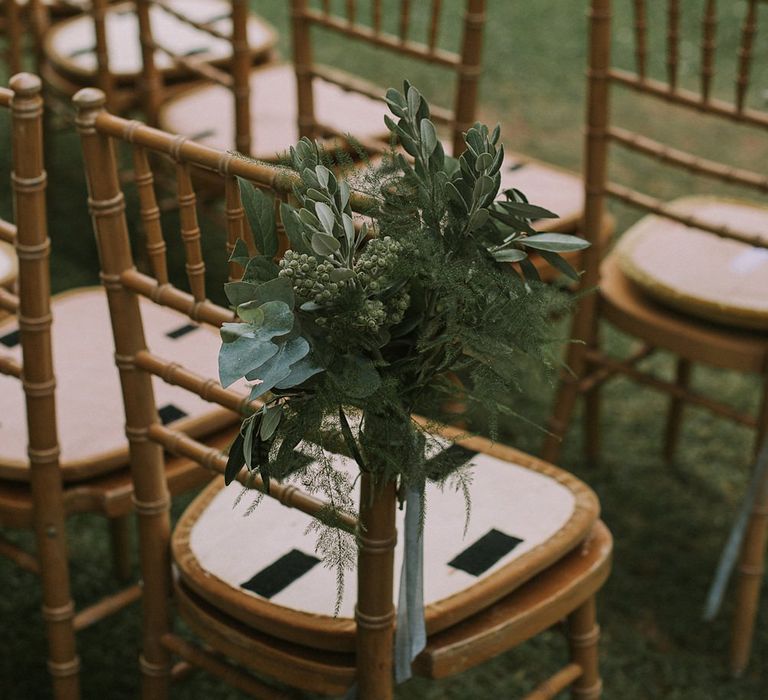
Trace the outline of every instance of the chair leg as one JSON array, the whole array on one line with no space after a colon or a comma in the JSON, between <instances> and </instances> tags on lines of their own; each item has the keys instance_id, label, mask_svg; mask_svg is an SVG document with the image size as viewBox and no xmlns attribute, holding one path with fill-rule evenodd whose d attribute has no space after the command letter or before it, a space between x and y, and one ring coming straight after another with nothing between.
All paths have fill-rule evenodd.
<instances>
[{"instance_id":1,"label":"chair leg","mask_svg":"<svg viewBox=\"0 0 768 700\"><path fill-rule=\"evenodd\" d=\"M586 460L589 464L594 465L599 461L601 441L600 419L601 413L601 385L597 384L585 391L584 398L584 452ZM588 363L586 364L586 374L590 373L596 368Z\"/></svg>"},{"instance_id":2,"label":"chair leg","mask_svg":"<svg viewBox=\"0 0 768 700\"><path fill-rule=\"evenodd\" d=\"M684 400L678 397L671 397L669 406L664 443L664 458L667 463L671 463L674 459L674 457L679 438L683 409L685 404ZM682 358L678 358L676 366L676 371L675 382L678 387L688 388L690 380L692 366L689 360Z\"/></svg>"},{"instance_id":3,"label":"chair leg","mask_svg":"<svg viewBox=\"0 0 768 700\"><path fill-rule=\"evenodd\" d=\"M77 700L80 696L80 661L77 653L74 624L75 608L71 596L63 501L58 474L39 474L42 469L35 467L33 471L33 497L35 501L35 531L40 568L43 600L42 615L45 622L48 641L48 666L55 700ZM43 485L50 486L50 490L40 493Z\"/></svg>"},{"instance_id":4,"label":"chair leg","mask_svg":"<svg viewBox=\"0 0 768 700\"><path fill-rule=\"evenodd\" d=\"M768 541L768 475L759 485L753 505L744 539L737 573L735 610L731 634L730 659L730 670L733 676L740 676L746 668L750 655L762 581L764 574L765 552ZM768 423L768 380L765 380L763 398L758 425L758 451L767 434L766 427Z\"/></svg>"},{"instance_id":5,"label":"chair leg","mask_svg":"<svg viewBox=\"0 0 768 700\"><path fill-rule=\"evenodd\" d=\"M130 514L109 519L110 532L114 572L117 579L122 582L128 581L131 577L132 573L131 527L132 523L132 518Z\"/></svg>"},{"instance_id":6,"label":"chair leg","mask_svg":"<svg viewBox=\"0 0 768 700\"><path fill-rule=\"evenodd\" d=\"M572 699L577 700L599 700L602 694L602 682L599 672L598 643L600 634L599 627L596 622L596 597L592 596L568 616L568 639L571 659L582 668L582 674L572 685Z\"/></svg>"}]
</instances>

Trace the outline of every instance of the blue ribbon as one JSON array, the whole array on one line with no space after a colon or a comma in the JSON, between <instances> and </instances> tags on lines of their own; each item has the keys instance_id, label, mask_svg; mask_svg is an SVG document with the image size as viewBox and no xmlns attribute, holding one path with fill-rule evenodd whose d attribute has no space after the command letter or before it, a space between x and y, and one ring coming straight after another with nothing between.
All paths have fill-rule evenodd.
<instances>
[{"instance_id":1,"label":"blue ribbon","mask_svg":"<svg viewBox=\"0 0 768 700\"><path fill-rule=\"evenodd\" d=\"M423 505L423 488L409 487L406 493L406 505L404 529L404 555L400 578L395 641L395 681L400 683L411 678L411 663L426 646L426 632L424 619L423 572L423 535L421 526Z\"/></svg>"},{"instance_id":2,"label":"blue ribbon","mask_svg":"<svg viewBox=\"0 0 768 700\"><path fill-rule=\"evenodd\" d=\"M713 621L721 606L727 584L739 555L752 507L761 494L762 490L768 489L768 435L761 448L746 492L739 513L730 533L728 540L722 552L715 575L708 594L703 615L704 621Z\"/></svg>"}]
</instances>

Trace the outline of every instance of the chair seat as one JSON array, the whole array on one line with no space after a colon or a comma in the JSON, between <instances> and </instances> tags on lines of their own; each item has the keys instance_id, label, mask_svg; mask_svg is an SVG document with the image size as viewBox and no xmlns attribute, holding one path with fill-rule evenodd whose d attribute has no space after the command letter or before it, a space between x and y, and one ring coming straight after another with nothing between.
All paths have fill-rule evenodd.
<instances>
[{"instance_id":1,"label":"chair seat","mask_svg":"<svg viewBox=\"0 0 768 700\"><path fill-rule=\"evenodd\" d=\"M259 160L274 161L299 140L295 71L290 63L256 68L251 72L251 156ZM185 135L209 147L227 150L232 149L235 142L233 97L228 89L218 85L210 84L181 92L167 101L160 109L159 126L164 130ZM387 139L387 133L383 118L387 111L385 103L356 93L348 92L326 81L315 79L313 83L316 119L342 133L349 133L362 141Z\"/></svg>"},{"instance_id":2,"label":"chair seat","mask_svg":"<svg viewBox=\"0 0 768 700\"><path fill-rule=\"evenodd\" d=\"M89 15L81 15L56 24L49 30L44 43L44 53L54 71L65 75L82 85L92 85L96 74L95 38L93 20ZM133 83L140 76L142 64L137 17L132 3L120 3L108 8L105 19L110 71L120 83ZM158 43L181 55L221 64L225 63L231 55L231 45L228 41L214 37L181 21L158 6L152 6L153 37ZM197 23L209 23L218 31L226 35L231 33L230 3L225 0L168 0L168 5ZM272 26L256 15L250 15L248 28L249 44L255 61L264 60L276 44L277 36ZM166 54L156 50L155 59L157 68L169 78L188 74L184 69L176 66Z\"/></svg>"},{"instance_id":3,"label":"chair seat","mask_svg":"<svg viewBox=\"0 0 768 700\"><path fill-rule=\"evenodd\" d=\"M0 287L10 288L17 277L18 271L17 258L14 249L10 244L0 241Z\"/></svg>"},{"instance_id":4,"label":"chair seat","mask_svg":"<svg viewBox=\"0 0 768 700\"><path fill-rule=\"evenodd\" d=\"M113 340L105 293L101 288L87 288L66 292L52 298L52 338L54 371L57 378L56 405L63 479L68 481L84 479L127 465L128 453L124 430L124 413L118 374L113 358ZM170 359L182 358L185 365L202 376L218 377L217 356L220 340L215 329L191 324L187 316L142 299L148 346L160 356ZM20 381L7 376L0 376L0 479L29 480L25 399ZM232 424L238 417L226 410L216 407L180 388L155 379L154 384L161 420L194 435L210 434ZM21 362L21 349L16 318L9 318L0 324L0 353Z\"/></svg>"},{"instance_id":5,"label":"chair seat","mask_svg":"<svg viewBox=\"0 0 768 700\"><path fill-rule=\"evenodd\" d=\"M465 531L465 499L459 488L427 485L424 580L427 631L432 634L451 626L495 602L562 557L584 539L597 518L599 507L594 492L573 476L522 453L477 439L464 443L463 456L472 468L471 515ZM337 590L335 572L324 567L315 553L316 534L306 531L312 519L300 511L287 508L266 497L248 514L254 498L247 494L235 505L242 488L237 482L225 488L218 479L197 498L180 519L172 540L173 555L184 585L212 606L257 630L290 642L320 649L344 652L354 650L356 579L347 575L339 615L334 617ZM331 455L335 467L353 478L359 471L353 460L339 455ZM402 534L395 550L397 572L403 555ZM398 529L402 532L403 511L398 511Z\"/></svg>"},{"instance_id":6,"label":"chair seat","mask_svg":"<svg viewBox=\"0 0 768 700\"><path fill-rule=\"evenodd\" d=\"M616 247L617 259L622 271L647 294L666 305L704 319L731 326L768 331L768 250L731 240L660 217L652 215L643 218L626 232ZM768 242L768 207L750 203L712 197L688 197L673 201L671 205L676 211L714 223L753 233Z\"/></svg>"},{"instance_id":7,"label":"chair seat","mask_svg":"<svg viewBox=\"0 0 768 700\"><path fill-rule=\"evenodd\" d=\"M657 302L623 273L615 252L605 258L600 269L600 298L603 314L610 323L627 333L646 340L653 345L673 352L693 361L720 367L748 372L763 373L768 365L768 333L731 328L687 315Z\"/></svg>"},{"instance_id":8,"label":"chair seat","mask_svg":"<svg viewBox=\"0 0 768 700\"><path fill-rule=\"evenodd\" d=\"M573 549L556 562L503 597L477 613L439 633L429 635L426 648L414 661L413 669L416 674L433 678L447 677L464 671L488 660L554 625L600 589L611 571L612 535L601 521L597 521L581 546ZM272 637L243 623L240 615L227 615L191 590L182 577L175 582L175 599L178 611L194 634L238 663L295 687L330 695L342 695L354 681L356 673L355 658L353 652L333 652L296 644Z\"/></svg>"}]
</instances>

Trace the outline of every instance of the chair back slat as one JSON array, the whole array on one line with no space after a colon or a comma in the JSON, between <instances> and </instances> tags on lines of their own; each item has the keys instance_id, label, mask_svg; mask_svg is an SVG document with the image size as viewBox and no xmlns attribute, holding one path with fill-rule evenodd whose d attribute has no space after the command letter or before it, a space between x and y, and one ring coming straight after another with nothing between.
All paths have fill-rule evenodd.
<instances>
[{"instance_id":1,"label":"chair back slat","mask_svg":"<svg viewBox=\"0 0 768 700\"><path fill-rule=\"evenodd\" d=\"M108 40L106 28L106 21L109 4L109 0L92 0L91 16L93 23L95 42L97 85L105 93L108 106L113 107L115 94L115 80L110 68Z\"/></svg>"},{"instance_id":2,"label":"chair back slat","mask_svg":"<svg viewBox=\"0 0 768 700\"><path fill-rule=\"evenodd\" d=\"M437 46L441 12L442 6L442 0L432 0L432 8L430 14L430 18L428 38L428 46L433 52Z\"/></svg>"},{"instance_id":3,"label":"chair back slat","mask_svg":"<svg viewBox=\"0 0 768 700\"><path fill-rule=\"evenodd\" d=\"M0 357L0 375L11 376L18 379L21 379L23 369L21 364L8 357Z\"/></svg>"},{"instance_id":4,"label":"chair back slat","mask_svg":"<svg viewBox=\"0 0 768 700\"><path fill-rule=\"evenodd\" d=\"M429 3L425 35L417 39L412 31L418 6L407 0L400 0L394 33L383 29L382 8L380 0L372 0L369 24L360 20L355 2L347 2L344 14L334 14L330 3L322 3L320 10L310 6L308 0L292 0L292 10L294 65L297 73L299 125L301 136L315 137L334 132L326 125L317 123L311 87L313 76L324 78L326 69L314 64L311 41L311 26L318 26L358 41L451 70L456 76L455 102L445 121L452 127L452 144L456 154L464 147L462 134L475 122L486 0L465 0L460 51L447 50L439 45L438 39L442 2L435 0ZM333 81L350 90L368 95L368 91L357 90L355 79Z\"/></svg>"},{"instance_id":5,"label":"chair back slat","mask_svg":"<svg viewBox=\"0 0 768 700\"><path fill-rule=\"evenodd\" d=\"M205 286L205 267L201 245L201 233L197 216L196 201L196 196L193 186L189 163L180 162L177 167L177 186L178 190L177 199L179 206L180 230L186 257L185 267L191 291L196 302L202 302L206 299Z\"/></svg>"},{"instance_id":6,"label":"chair back slat","mask_svg":"<svg viewBox=\"0 0 768 700\"><path fill-rule=\"evenodd\" d=\"M372 7L372 22L373 30L376 35L380 34L382 29L382 11L381 0L373 0Z\"/></svg>"},{"instance_id":7,"label":"chair back slat","mask_svg":"<svg viewBox=\"0 0 768 700\"><path fill-rule=\"evenodd\" d=\"M21 8L16 0L5 0L4 5L5 15L4 20L4 31L6 39L6 58L8 69L11 74L15 74L21 71L22 45L22 41L23 27L21 15Z\"/></svg>"},{"instance_id":8,"label":"chair back slat","mask_svg":"<svg viewBox=\"0 0 768 700\"><path fill-rule=\"evenodd\" d=\"M635 59L636 71L640 78L644 79L646 75L647 65L647 33L646 5L645 0L634 0L633 4L634 14L635 50Z\"/></svg>"},{"instance_id":9,"label":"chair back slat","mask_svg":"<svg viewBox=\"0 0 768 700\"><path fill-rule=\"evenodd\" d=\"M410 23L411 5L410 0L401 0L399 22L399 36L402 42L408 41L409 35Z\"/></svg>"},{"instance_id":10,"label":"chair back slat","mask_svg":"<svg viewBox=\"0 0 768 700\"><path fill-rule=\"evenodd\" d=\"M757 0L748 0L747 12L741 29L741 41L738 54L738 72L736 80L736 105L739 112L743 111L748 89L754 39L757 29Z\"/></svg>"},{"instance_id":11,"label":"chair back slat","mask_svg":"<svg viewBox=\"0 0 768 700\"><path fill-rule=\"evenodd\" d=\"M590 51L586 172L586 230L595 247L599 248L599 222L604 210L604 198L609 195L629 205L650 213L733 240L765 247L765 239L735 222L726 226L712 223L681 213L658 198L609 180L607 170L608 146L612 144L696 176L750 189L764 195L768 192L768 177L762 172L703 157L677 147L672 147L639 131L609 123L608 91L611 83L630 88L637 98L647 96L661 100L682 113L687 111L693 119L703 114L759 129L765 134L768 129L768 111L746 106L754 41L758 21L757 0L742 0L746 10L740 29L735 56L737 90L732 102L713 96L717 46L718 14L723 12L723 4L708 0L699 4L701 33L700 92L680 86L679 44L682 40L680 28L691 24L683 21L683 12L693 12L693 8L676 0L668 0L666 7L666 81L648 77L645 57L647 38L645 3L635 2L634 62L636 73L610 65L612 0L592 0L590 18ZM615 119L634 111L623 109ZM642 130L648 128L651 120L643 122ZM596 283L596 272L592 275L591 284ZM599 255L592 260L596 267Z\"/></svg>"},{"instance_id":12,"label":"chair back slat","mask_svg":"<svg viewBox=\"0 0 768 700\"><path fill-rule=\"evenodd\" d=\"M250 236L246 234L247 224L239 187L236 176L226 176L225 181L225 211L227 240L226 244L227 250L227 258L230 258L238 240L249 242ZM241 278L244 270L237 262L229 262L229 281L235 281Z\"/></svg>"},{"instance_id":13,"label":"chair back slat","mask_svg":"<svg viewBox=\"0 0 768 700\"><path fill-rule=\"evenodd\" d=\"M146 149L140 146L134 146L132 150L134 174L134 180L139 198L139 212L146 240L145 248L153 273L159 284L166 284L169 280L166 256L167 247L162 232L160 208L157 203L154 186L154 176L149 164Z\"/></svg>"},{"instance_id":14,"label":"chair back slat","mask_svg":"<svg viewBox=\"0 0 768 700\"><path fill-rule=\"evenodd\" d=\"M667 53L666 58L667 74L667 78L670 90L674 91L677 87L679 59L680 25L680 7L679 0L668 0L667 13Z\"/></svg>"},{"instance_id":15,"label":"chair back slat","mask_svg":"<svg viewBox=\"0 0 768 700\"><path fill-rule=\"evenodd\" d=\"M702 100L706 102L710 99L711 87L714 74L714 64L716 48L717 8L717 0L707 0L707 3L702 24L702 47L701 86Z\"/></svg>"}]
</instances>

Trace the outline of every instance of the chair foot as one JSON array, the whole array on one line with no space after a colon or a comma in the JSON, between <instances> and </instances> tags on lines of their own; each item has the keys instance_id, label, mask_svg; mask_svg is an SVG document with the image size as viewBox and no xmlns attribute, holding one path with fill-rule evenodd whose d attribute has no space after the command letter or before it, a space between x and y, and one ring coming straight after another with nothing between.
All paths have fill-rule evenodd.
<instances>
[{"instance_id":1,"label":"chair foot","mask_svg":"<svg viewBox=\"0 0 768 700\"><path fill-rule=\"evenodd\" d=\"M582 674L573 684L571 693L573 700L599 700L602 694L602 681L599 674L598 643L600 635L599 627L596 622L596 605L594 595L568 616L568 640L571 659L582 667Z\"/></svg>"}]
</instances>

